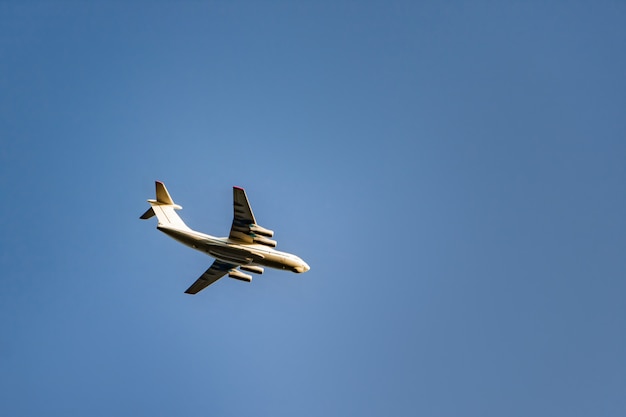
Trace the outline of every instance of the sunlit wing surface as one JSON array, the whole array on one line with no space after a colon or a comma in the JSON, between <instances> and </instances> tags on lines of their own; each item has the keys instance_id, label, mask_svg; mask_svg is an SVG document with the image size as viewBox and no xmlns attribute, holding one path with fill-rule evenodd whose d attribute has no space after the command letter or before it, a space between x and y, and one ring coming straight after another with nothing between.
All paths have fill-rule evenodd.
<instances>
[{"instance_id":1,"label":"sunlit wing surface","mask_svg":"<svg viewBox=\"0 0 626 417\"><path fill-rule=\"evenodd\" d=\"M272 247L276 247L276 241L267 238L273 237L273 231L264 228L258 225L255 218L249 203L244 189L237 187L233 187L233 206L234 212L233 221L229 237L232 240L236 240L245 243L258 243Z\"/></svg>"},{"instance_id":2,"label":"sunlit wing surface","mask_svg":"<svg viewBox=\"0 0 626 417\"><path fill-rule=\"evenodd\" d=\"M232 269L237 267L239 265L227 263L219 260L215 260L211 267L188 288L184 293L191 294L195 294L207 287L221 278L228 273L228 271Z\"/></svg>"},{"instance_id":3,"label":"sunlit wing surface","mask_svg":"<svg viewBox=\"0 0 626 417\"><path fill-rule=\"evenodd\" d=\"M250 224L256 224L255 218L249 203L244 189L237 187L233 187L233 200L234 216L229 237L230 239L242 241L248 243L252 243L254 239L250 235Z\"/></svg>"}]
</instances>

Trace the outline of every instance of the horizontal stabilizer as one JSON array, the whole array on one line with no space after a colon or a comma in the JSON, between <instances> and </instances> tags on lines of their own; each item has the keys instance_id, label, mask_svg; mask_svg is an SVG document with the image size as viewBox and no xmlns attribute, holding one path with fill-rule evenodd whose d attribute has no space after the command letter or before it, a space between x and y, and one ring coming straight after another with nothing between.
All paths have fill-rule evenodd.
<instances>
[{"instance_id":1,"label":"horizontal stabilizer","mask_svg":"<svg viewBox=\"0 0 626 417\"><path fill-rule=\"evenodd\" d=\"M152 207L151 207L139 218L142 219L149 219L155 215L155 213Z\"/></svg>"},{"instance_id":2,"label":"horizontal stabilizer","mask_svg":"<svg viewBox=\"0 0 626 417\"><path fill-rule=\"evenodd\" d=\"M151 199L147 201L151 206L139 219L149 219L156 215L158 219L158 225L181 230L190 230L175 211L183 208L179 205L175 204L166 187L162 182L156 181L156 200Z\"/></svg>"},{"instance_id":3,"label":"horizontal stabilizer","mask_svg":"<svg viewBox=\"0 0 626 417\"><path fill-rule=\"evenodd\" d=\"M175 205L172 198L171 197L167 190L167 189L163 183L159 181L156 181L156 194L157 202L162 204L171 205Z\"/></svg>"}]
</instances>

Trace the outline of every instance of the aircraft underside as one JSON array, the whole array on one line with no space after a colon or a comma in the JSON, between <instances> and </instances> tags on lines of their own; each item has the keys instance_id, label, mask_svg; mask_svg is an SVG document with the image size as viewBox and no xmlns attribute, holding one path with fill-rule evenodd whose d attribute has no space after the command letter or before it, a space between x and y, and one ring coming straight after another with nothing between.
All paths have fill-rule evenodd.
<instances>
[{"instance_id":1,"label":"aircraft underside","mask_svg":"<svg viewBox=\"0 0 626 417\"><path fill-rule=\"evenodd\" d=\"M185 245L193 248L216 259L213 263L185 292L193 295L225 276L250 283L253 277L241 271L263 274L262 266L277 269L301 273L308 271L309 267L302 259L295 255L275 250L277 242L272 239L274 232L257 224L243 188L233 187L234 203L234 216L229 237L219 238L195 231L189 228L175 212L183 208L174 203L163 183L156 181L156 200L148 200L151 206L140 218L145 220L157 215L158 220L157 229Z\"/></svg>"}]
</instances>

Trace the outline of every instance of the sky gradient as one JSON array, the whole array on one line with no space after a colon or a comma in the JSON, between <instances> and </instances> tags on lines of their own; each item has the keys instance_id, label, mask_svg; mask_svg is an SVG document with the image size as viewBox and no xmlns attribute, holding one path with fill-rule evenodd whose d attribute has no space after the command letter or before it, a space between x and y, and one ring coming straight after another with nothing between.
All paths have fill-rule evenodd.
<instances>
[{"instance_id":1,"label":"sky gradient","mask_svg":"<svg viewBox=\"0 0 626 417\"><path fill-rule=\"evenodd\" d=\"M10 416L347 416L626 416L626 62L626 4L618 1L580 2L289 2L34 2L0 1L0 278L0 414ZM157 232L154 220L138 220L154 196L154 180L164 181L189 227L214 235L227 236L232 218L232 185L245 187L258 223L275 231L279 249L300 255L312 268L302 276L268 269L249 284L225 278L194 297L182 293L213 261Z\"/></svg>"}]
</instances>

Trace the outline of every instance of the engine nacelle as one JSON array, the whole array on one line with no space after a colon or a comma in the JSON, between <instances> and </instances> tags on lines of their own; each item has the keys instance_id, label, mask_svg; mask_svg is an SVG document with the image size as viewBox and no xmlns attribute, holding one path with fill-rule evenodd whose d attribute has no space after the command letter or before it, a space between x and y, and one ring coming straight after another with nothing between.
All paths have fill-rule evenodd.
<instances>
[{"instance_id":1,"label":"engine nacelle","mask_svg":"<svg viewBox=\"0 0 626 417\"><path fill-rule=\"evenodd\" d=\"M268 237L273 237L274 231L264 228L261 226L255 224L251 224L253 225L250 225L250 229L253 233Z\"/></svg>"},{"instance_id":2,"label":"engine nacelle","mask_svg":"<svg viewBox=\"0 0 626 417\"><path fill-rule=\"evenodd\" d=\"M254 237L253 238L253 242L256 243L261 244L272 247L276 247L278 243L274 240L272 240L262 236L256 236Z\"/></svg>"},{"instance_id":3,"label":"engine nacelle","mask_svg":"<svg viewBox=\"0 0 626 417\"><path fill-rule=\"evenodd\" d=\"M247 282L251 282L253 277L240 271L235 269L231 269L228 273L228 276L231 278Z\"/></svg>"},{"instance_id":4,"label":"engine nacelle","mask_svg":"<svg viewBox=\"0 0 626 417\"><path fill-rule=\"evenodd\" d=\"M241 265L239 269L258 274L263 274L264 270L262 267L254 265Z\"/></svg>"}]
</instances>

